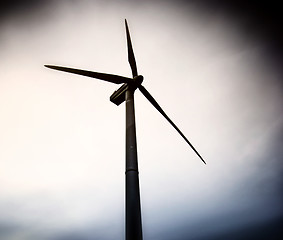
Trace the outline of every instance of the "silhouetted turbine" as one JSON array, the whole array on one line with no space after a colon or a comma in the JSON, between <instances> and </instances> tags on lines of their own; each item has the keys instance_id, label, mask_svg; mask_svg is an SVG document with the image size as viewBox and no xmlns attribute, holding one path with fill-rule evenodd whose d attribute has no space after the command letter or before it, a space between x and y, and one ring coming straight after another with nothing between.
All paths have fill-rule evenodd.
<instances>
[{"instance_id":1,"label":"silhouetted turbine","mask_svg":"<svg viewBox=\"0 0 283 240\"><path fill-rule=\"evenodd\" d=\"M119 105L126 100L126 240L141 240L142 238L141 216L140 205L139 185L138 172L137 156L136 139L135 118L134 109L134 92L138 87L141 92L149 101L167 120L177 131L205 164L205 161L191 143L167 115L148 91L141 84L143 80L143 76L138 74L128 26L126 19L125 20L128 54L128 59L132 72L133 78L129 78L111 74L95 72L59 66L47 65L43 65L46 67L57 70L76 74L94 78L113 83L118 84L124 83L120 88L111 95L110 100L117 105Z\"/></svg>"},{"instance_id":2,"label":"silhouetted turbine","mask_svg":"<svg viewBox=\"0 0 283 240\"><path fill-rule=\"evenodd\" d=\"M102 73L84 70L65 67L60 66L48 65L43 65L46 67L57 70L76 74L94 78L117 84L126 83L133 86L134 88L138 88L142 93L151 103L168 121L177 131L184 139L190 146L204 163L206 163L198 152L190 142L173 122L167 115L160 106L157 102L152 96L145 88L145 87L141 85L143 78L141 75L137 76L137 70L135 58L130 37L127 21L125 19L126 31L127 35L128 55L128 60L130 64L132 70L133 78L130 78L112 74ZM137 79L140 81L135 81Z\"/></svg>"}]
</instances>

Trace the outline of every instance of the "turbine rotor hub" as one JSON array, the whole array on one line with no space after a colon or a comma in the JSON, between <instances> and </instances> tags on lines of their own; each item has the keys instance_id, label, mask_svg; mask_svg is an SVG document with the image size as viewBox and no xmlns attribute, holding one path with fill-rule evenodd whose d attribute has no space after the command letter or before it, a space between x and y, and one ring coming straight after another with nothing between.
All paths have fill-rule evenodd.
<instances>
[{"instance_id":1,"label":"turbine rotor hub","mask_svg":"<svg viewBox=\"0 0 283 240\"><path fill-rule=\"evenodd\" d=\"M135 88L139 87L143 81L143 76L141 75L137 75L139 76L135 76L134 79L133 77L134 83Z\"/></svg>"}]
</instances>

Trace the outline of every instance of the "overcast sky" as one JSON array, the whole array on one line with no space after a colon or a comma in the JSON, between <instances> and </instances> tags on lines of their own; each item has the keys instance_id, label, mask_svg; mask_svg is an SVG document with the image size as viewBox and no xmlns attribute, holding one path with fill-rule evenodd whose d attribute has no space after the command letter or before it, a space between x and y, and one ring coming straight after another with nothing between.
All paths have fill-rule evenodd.
<instances>
[{"instance_id":1,"label":"overcast sky","mask_svg":"<svg viewBox=\"0 0 283 240\"><path fill-rule=\"evenodd\" d=\"M0 198L0 238L7 240L49 240L124 239L125 105L118 107L109 101L109 97L120 86L101 81L44 68L43 64L53 64L131 77L131 71L128 63L124 19L128 21L139 74L144 76L143 84L150 92L169 116L194 145L208 164L203 164L180 136L137 90L135 95L138 154L144 240L160 240L267 239L280 239L279 230L283 215L282 200L282 145L283 141L282 72L279 66L282 49L278 48L276 25L268 17L263 25L262 15L253 16L253 11L239 11L238 6L226 6L184 1L52 1L20 3L14 1L3 8L0 20Z\"/></svg>"}]
</instances>

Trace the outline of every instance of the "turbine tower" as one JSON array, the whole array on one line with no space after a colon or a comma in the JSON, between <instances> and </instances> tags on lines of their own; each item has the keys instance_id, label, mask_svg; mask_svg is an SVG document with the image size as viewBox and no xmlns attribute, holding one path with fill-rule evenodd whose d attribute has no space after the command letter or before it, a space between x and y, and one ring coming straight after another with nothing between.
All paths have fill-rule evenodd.
<instances>
[{"instance_id":1,"label":"turbine tower","mask_svg":"<svg viewBox=\"0 0 283 240\"><path fill-rule=\"evenodd\" d=\"M128 59L132 72L133 77L131 78L110 74L96 72L59 66L49 65L43 65L46 67L57 70L77 74L102 80L117 84L124 84L110 96L110 101L118 105L125 101L126 103L126 168L125 172L126 192L126 210L125 218L126 232L125 236L126 240L142 240L142 226L140 200L139 182L138 169L137 152L136 135L135 116L134 105L134 91L138 88L141 92L149 101L167 120L177 131L189 145L202 161L205 162L199 153L179 129L166 114L148 91L141 84L143 81L143 75L138 75L136 63L131 41L127 20L125 20L128 54Z\"/></svg>"}]
</instances>

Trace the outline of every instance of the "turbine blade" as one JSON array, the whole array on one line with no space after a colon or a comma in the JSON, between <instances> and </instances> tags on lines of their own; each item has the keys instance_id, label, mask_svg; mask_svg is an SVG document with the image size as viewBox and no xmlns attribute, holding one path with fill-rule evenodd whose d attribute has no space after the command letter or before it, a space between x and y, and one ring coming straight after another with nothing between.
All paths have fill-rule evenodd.
<instances>
[{"instance_id":1,"label":"turbine blade","mask_svg":"<svg viewBox=\"0 0 283 240\"><path fill-rule=\"evenodd\" d=\"M128 56L128 60L132 71L133 77L137 76L138 75L137 72L137 68L134 54L131 41L129 30L126 18L125 20L126 31L127 39Z\"/></svg>"},{"instance_id":2,"label":"turbine blade","mask_svg":"<svg viewBox=\"0 0 283 240\"><path fill-rule=\"evenodd\" d=\"M67 72L85 76L95 78L106 81L111 82L116 84L127 83L134 81L130 78L124 77L116 75L109 74L103 73L94 72L85 70L69 68L68 67L64 67L51 65L43 65L46 67L57 70Z\"/></svg>"},{"instance_id":3,"label":"turbine blade","mask_svg":"<svg viewBox=\"0 0 283 240\"><path fill-rule=\"evenodd\" d=\"M206 163L199 153L179 129L167 115L162 109L156 101L146 89L141 85L140 84L139 89L142 93L156 109L164 116L167 120L177 131L189 145L193 150L205 164L207 164Z\"/></svg>"}]
</instances>

